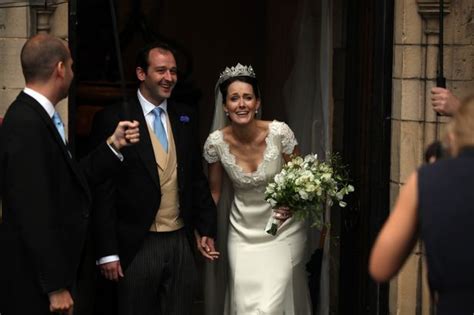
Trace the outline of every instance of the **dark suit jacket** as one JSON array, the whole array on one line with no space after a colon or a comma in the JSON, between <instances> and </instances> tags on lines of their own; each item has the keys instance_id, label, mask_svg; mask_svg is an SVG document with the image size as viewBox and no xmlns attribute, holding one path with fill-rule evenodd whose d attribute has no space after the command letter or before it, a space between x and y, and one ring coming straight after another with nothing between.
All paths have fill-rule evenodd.
<instances>
[{"instance_id":1,"label":"dark suit jacket","mask_svg":"<svg viewBox=\"0 0 474 315\"><path fill-rule=\"evenodd\" d=\"M140 247L155 218L161 199L160 182L152 146L143 111L136 97L129 104L130 120L137 120L140 124L140 142L132 147L125 148L122 152L125 158L122 169L116 176L101 187L94 196L94 213L93 218L95 234L96 255L98 259L110 255L119 255L122 267L125 270ZM202 235L214 237L216 228L216 209L209 190L208 182L202 171L202 163L200 145L198 139L197 117L192 109L188 106L168 100L168 113L175 142L178 166L179 207L188 235L192 235L192 231L196 228ZM97 141L102 141L118 121L123 118L122 106L111 106L96 115L93 126L93 138Z\"/></svg>"},{"instance_id":2,"label":"dark suit jacket","mask_svg":"<svg viewBox=\"0 0 474 315\"><path fill-rule=\"evenodd\" d=\"M120 165L120 161L107 146L105 142L79 164L72 158L49 116L40 104L28 95L22 92L8 109L3 122L0 156L0 174L3 204L3 221L0 227L0 250L4 268L0 272L0 281L7 289L6 295L0 297L11 309L1 314L46 314L49 304L47 293L63 288L69 288L74 283L87 228L91 198L88 181L98 185L105 176L111 175Z\"/></svg>"}]
</instances>

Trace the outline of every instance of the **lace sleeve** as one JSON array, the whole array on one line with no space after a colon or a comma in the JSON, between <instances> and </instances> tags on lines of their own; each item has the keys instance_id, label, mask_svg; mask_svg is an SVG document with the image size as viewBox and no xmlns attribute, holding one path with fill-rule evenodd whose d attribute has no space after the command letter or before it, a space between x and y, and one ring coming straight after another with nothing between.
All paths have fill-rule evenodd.
<instances>
[{"instance_id":1,"label":"lace sleeve","mask_svg":"<svg viewBox=\"0 0 474 315\"><path fill-rule=\"evenodd\" d=\"M288 155L293 153L294 149L298 143L295 136L293 132L290 128L286 123L281 122L280 125L279 129L281 137L282 147L282 151L284 154L288 154Z\"/></svg>"},{"instance_id":2,"label":"lace sleeve","mask_svg":"<svg viewBox=\"0 0 474 315\"><path fill-rule=\"evenodd\" d=\"M209 135L204 145L203 154L204 159L209 163L214 163L220 160L217 148L216 146L218 133L220 131L215 131Z\"/></svg>"}]
</instances>

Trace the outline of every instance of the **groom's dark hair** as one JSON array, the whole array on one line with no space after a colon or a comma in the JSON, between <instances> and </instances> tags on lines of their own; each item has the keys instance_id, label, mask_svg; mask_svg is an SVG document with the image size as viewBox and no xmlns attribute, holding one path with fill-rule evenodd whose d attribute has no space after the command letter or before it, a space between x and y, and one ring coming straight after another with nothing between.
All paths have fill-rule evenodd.
<instances>
[{"instance_id":1,"label":"groom's dark hair","mask_svg":"<svg viewBox=\"0 0 474 315\"><path fill-rule=\"evenodd\" d=\"M149 54L152 49L158 49L164 52L168 52L172 54L176 61L176 55L175 51L172 46L165 42L160 41L156 41L154 42L149 44L144 47L137 53L136 60L136 67L142 68L146 73L149 65Z\"/></svg>"}]
</instances>

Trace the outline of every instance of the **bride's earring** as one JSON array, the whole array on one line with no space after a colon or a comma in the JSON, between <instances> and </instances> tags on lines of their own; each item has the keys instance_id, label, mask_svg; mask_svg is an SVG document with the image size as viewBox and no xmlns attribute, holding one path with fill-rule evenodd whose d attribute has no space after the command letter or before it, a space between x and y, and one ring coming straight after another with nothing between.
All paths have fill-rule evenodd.
<instances>
[{"instance_id":1,"label":"bride's earring","mask_svg":"<svg viewBox=\"0 0 474 315\"><path fill-rule=\"evenodd\" d=\"M255 110L255 114L258 114L258 110Z\"/></svg>"},{"instance_id":2,"label":"bride's earring","mask_svg":"<svg viewBox=\"0 0 474 315\"><path fill-rule=\"evenodd\" d=\"M229 114L226 110L225 112L225 115L228 116L229 116Z\"/></svg>"}]
</instances>

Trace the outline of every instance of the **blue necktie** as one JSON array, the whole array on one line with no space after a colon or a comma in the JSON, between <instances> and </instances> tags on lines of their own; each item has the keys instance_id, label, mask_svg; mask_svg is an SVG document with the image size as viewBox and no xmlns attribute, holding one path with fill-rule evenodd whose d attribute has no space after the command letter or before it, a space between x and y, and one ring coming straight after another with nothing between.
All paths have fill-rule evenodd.
<instances>
[{"instance_id":1,"label":"blue necktie","mask_svg":"<svg viewBox=\"0 0 474 315\"><path fill-rule=\"evenodd\" d=\"M163 147L166 153L167 151L168 153L168 141L166 133L163 124L161 120L161 114L165 112L164 111L161 107L154 107L156 108L152 111L155 117L154 122L154 132Z\"/></svg>"},{"instance_id":2,"label":"blue necktie","mask_svg":"<svg viewBox=\"0 0 474 315\"><path fill-rule=\"evenodd\" d=\"M59 133L64 143L66 143L65 132L64 125L62 121L58 112L54 112L53 116L52 117L53 122Z\"/></svg>"}]
</instances>

